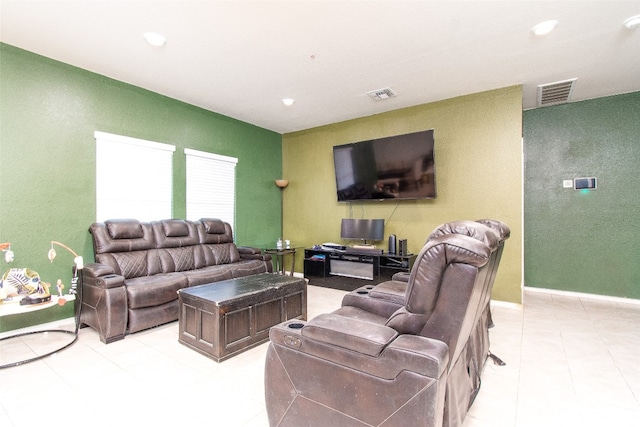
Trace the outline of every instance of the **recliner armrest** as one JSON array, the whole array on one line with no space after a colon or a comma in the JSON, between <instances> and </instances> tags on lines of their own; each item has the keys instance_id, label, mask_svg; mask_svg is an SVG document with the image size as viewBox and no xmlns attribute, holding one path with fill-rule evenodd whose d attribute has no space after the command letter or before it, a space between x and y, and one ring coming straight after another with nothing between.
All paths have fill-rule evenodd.
<instances>
[{"instance_id":1,"label":"recliner armrest","mask_svg":"<svg viewBox=\"0 0 640 427\"><path fill-rule=\"evenodd\" d=\"M392 276L392 280L396 281L407 282L409 281L410 273L408 272L397 272Z\"/></svg>"},{"instance_id":2,"label":"recliner armrest","mask_svg":"<svg viewBox=\"0 0 640 427\"><path fill-rule=\"evenodd\" d=\"M343 348L365 354L371 356L378 356L384 349L388 345L398 336L397 332L389 327L329 313L319 315L308 322L302 329L302 336Z\"/></svg>"},{"instance_id":3,"label":"recliner armrest","mask_svg":"<svg viewBox=\"0 0 640 427\"><path fill-rule=\"evenodd\" d=\"M390 327L330 313L316 316L301 327L301 335L306 338L377 358L381 361L404 367L409 370L438 379L443 373L448 365L449 355L448 346L440 341L420 336L410 335L400 335Z\"/></svg>"},{"instance_id":4,"label":"recliner armrest","mask_svg":"<svg viewBox=\"0 0 640 427\"><path fill-rule=\"evenodd\" d=\"M401 354L407 359L405 362L408 368L413 364L408 361L427 357L431 363L424 363L425 373L434 378L439 378L444 372L448 365L449 359L449 349L447 345L440 341L420 336L410 335L401 335L388 346L386 351L397 355Z\"/></svg>"},{"instance_id":5,"label":"recliner armrest","mask_svg":"<svg viewBox=\"0 0 640 427\"><path fill-rule=\"evenodd\" d=\"M365 373L372 376L389 380L396 378L404 371L436 379L442 376L449 364L449 349L446 343L435 339L413 335L399 335L391 328L381 325L342 316L345 320L327 318L309 330L307 325L316 321L317 317L309 321L293 320L274 326L270 330L269 336L273 345L285 347L297 353L302 353ZM379 338L368 335L377 331L383 333ZM356 332L356 336L347 334L345 329ZM381 352L372 356L379 348L383 348ZM395 339L388 338L395 333ZM351 338L358 343L350 343ZM388 339L388 344L382 344Z\"/></svg>"}]
</instances>

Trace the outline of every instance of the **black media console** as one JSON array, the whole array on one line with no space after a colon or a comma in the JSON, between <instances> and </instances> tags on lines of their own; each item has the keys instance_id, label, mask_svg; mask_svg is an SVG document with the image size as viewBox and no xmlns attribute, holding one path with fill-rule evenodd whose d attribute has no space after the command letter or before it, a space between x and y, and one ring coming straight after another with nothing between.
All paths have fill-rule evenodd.
<instances>
[{"instance_id":1,"label":"black media console","mask_svg":"<svg viewBox=\"0 0 640 427\"><path fill-rule=\"evenodd\" d=\"M368 253L359 253L353 250L347 251L318 249L305 249L304 266L304 275L312 285L335 288L350 291L367 284L375 284L389 280L396 272L410 272L417 255L401 255L385 253L370 253L374 251L365 251Z\"/></svg>"}]
</instances>

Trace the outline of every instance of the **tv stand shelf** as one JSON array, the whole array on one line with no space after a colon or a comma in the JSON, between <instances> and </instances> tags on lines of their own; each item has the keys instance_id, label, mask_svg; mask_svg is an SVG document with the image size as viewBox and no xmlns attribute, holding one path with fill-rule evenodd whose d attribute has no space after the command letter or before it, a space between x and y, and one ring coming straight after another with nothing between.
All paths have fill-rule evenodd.
<instances>
[{"instance_id":1,"label":"tv stand shelf","mask_svg":"<svg viewBox=\"0 0 640 427\"><path fill-rule=\"evenodd\" d=\"M366 284L375 284L390 280L396 272L410 272L416 258L413 254L403 255L384 253L378 254L366 253L348 252L335 250L317 249L305 249L304 264L304 277L308 279L311 285L327 287L351 291Z\"/></svg>"}]
</instances>

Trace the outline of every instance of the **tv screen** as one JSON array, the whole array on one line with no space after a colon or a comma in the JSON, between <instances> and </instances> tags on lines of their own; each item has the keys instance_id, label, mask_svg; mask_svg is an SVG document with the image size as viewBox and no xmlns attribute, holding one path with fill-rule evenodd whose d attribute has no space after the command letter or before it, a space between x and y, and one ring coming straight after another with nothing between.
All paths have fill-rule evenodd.
<instances>
[{"instance_id":1,"label":"tv screen","mask_svg":"<svg viewBox=\"0 0 640 427\"><path fill-rule=\"evenodd\" d=\"M369 241L384 240L384 219L348 219L344 218L341 223L341 238L348 240L358 240Z\"/></svg>"},{"instance_id":2,"label":"tv screen","mask_svg":"<svg viewBox=\"0 0 640 427\"><path fill-rule=\"evenodd\" d=\"M334 163L338 201L401 199L429 199L436 198L434 144L434 130L430 130L335 146L333 148Z\"/></svg>"}]
</instances>

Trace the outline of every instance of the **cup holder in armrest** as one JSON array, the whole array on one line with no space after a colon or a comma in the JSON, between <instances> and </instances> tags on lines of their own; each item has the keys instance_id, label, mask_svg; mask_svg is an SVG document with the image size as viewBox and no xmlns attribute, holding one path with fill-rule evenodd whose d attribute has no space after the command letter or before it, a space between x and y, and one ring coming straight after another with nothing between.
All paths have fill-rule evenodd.
<instances>
[{"instance_id":1,"label":"cup holder in armrest","mask_svg":"<svg viewBox=\"0 0 640 427\"><path fill-rule=\"evenodd\" d=\"M303 323L293 322L295 323L291 323L287 324L287 327L291 329L300 329L304 327L304 325Z\"/></svg>"},{"instance_id":2,"label":"cup holder in armrest","mask_svg":"<svg viewBox=\"0 0 640 427\"><path fill-rule=\"evenodd\" d=\"M361 290L356 292L358 293L357 294L365 295L369 294L369 291Z\"/></svg>"},{"instance_id":3,"label":"cup holder in armrest","mask_svg":"<svg viewBox=\"0 0 640 427\"><path fill-rule=\"evenodd\" d=\"M106 289L124 286L124 277L116 274L108 274L108 275L97 277L95 279L98 286Z\"/></svg>"}]
</instances>

